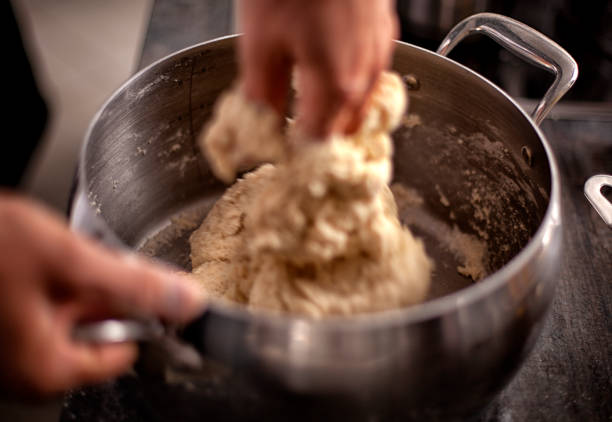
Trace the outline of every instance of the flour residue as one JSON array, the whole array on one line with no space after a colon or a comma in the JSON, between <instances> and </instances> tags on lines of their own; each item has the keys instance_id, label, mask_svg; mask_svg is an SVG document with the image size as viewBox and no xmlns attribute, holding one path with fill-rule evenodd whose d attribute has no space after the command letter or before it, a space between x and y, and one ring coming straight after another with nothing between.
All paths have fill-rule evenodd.
<instances>
[{"instance_id":1,"label":"flour residue","mask_svg":"<svg viewBox=\"0 0 612 422\"><path fill-rule=\"evenodd\" d=\"M410 113L404 116L401 123L404 127L408 128L412 128L421 125L422 123L421 117L418 114Z\"/></svg>"},{"instance_id":2,"label":"flour residue","mask_svg":"<svg viewBox=\"0 0 612 422\"><path fill-rule=\"evenodd\" d=\"M171 170L178 170L180 176L182 179L185 175L187 169L191 163L197 161L197 156L193 155L184 155L176 160L168 162L165 167L166 169Z\"/></svg>"},{"instance_id":3,"label":"flour residue","mask_svg":"<svg viewBox=\"0 0 612 422\"><path fill-rule=\"evenodd\" d=\"M449 248L457 257L463 261L462 265L457 266L457 272L461 275L472 278L475 282L482 279L488 274L485 267L487 252L487 247L485 242L479 240L474 236L466 234L460 231L458 227L454 225L451 232L447 234Z\"/></svg>"},{"instance_id":4,"label":"flour residue","mask_svg":"<svg viewBox=\"0 0 612 422\"><path fill-rule=\"evenodd\" d=\"M150 92L152 91L155 86L163 82L170 80L170 77L167 75L161 74L152 81L147 84L142 88L136 92L132 91L133 90L128 90L126 94L128 99L138 101Z\"/></svg>"},{"instance_id":5,"label":"flour residue","mask_svg":"<svg viewBox=\"0 0 612 422\"><path fill-rule=\"evenodd\" d=\"M171 263L185 270L190 270L189 248L188 239L191 234L200 224L207 214L216 199L216 194L208 198L204 198L195 204L187 206L172 215L153 228L140 242L137 242L137 249L142 253L148 256L161 259L166 262Z\"/></svg>"},{"instance_id":6,"label":"flour residue","mask_svg":"<svg viewBox=\"0 0 612 422\"><path fill-rule=\"evenodd\" d=\"M176 239L180 237L186 233L190 233L199 226L203 218L203 214L202 210L198 208L186 210L170 217L168 221L164 224L163 228L159 229L155 235L146 239L143 244L139 247L139 251L149 256L155 256L161 248L173 245Z\"/></svg>"},{"instance_id":7,"label":"flour residue","mask_svg":"<svg viewBox=\"0 0 612 422\"><path fill-rule=\"evenodd\" d=\"M436 191L438 194L440 199L440 203L446 207L450 207L450 202L447 197L443 193L439 184L436 184L435 187Z\"/></svg>"},{"instance_id":8,"label":"flour residue","mask_svg":"<svg viewBox=\"0 0 612 422\"><path fill-rule=\"evenodd\" d=\"M391 187L402 223L410 226L419 228L429 236L434 238L449 251L453 254L459 264L456 268L456 272L475 281L483 279L489 272L487 268L488 248L486 242L473 235L462 232L455 224L451 226L435 217L425 209L425 201L417 190L406 186L400 183L393 183ZM436 190L440 190L439 186Z\"/></svg>"},{"instance_id":9,"label":"flour residue","mask_svg":"<svg viewBox=\"0 0 612 422\"><path fill-rule=\"evenodd\" d=\"M101 214L101 208L102 204L101 203L98 199L98 195L93 193L91 190L88 194L88 198L89 204L95 212L97 216Z\"/></svg>"}]
</instances>

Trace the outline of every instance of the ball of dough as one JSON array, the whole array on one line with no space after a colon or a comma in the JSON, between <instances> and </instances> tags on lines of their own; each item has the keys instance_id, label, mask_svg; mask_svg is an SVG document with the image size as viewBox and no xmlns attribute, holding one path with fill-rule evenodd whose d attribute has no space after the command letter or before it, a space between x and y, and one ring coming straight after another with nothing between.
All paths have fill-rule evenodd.
<instances>
[{"instance_id":1,"label":"ball of dough","mask_svg":"<svg viewBox=\"0 0 612 422\"><path fill-rule=\"evenodd\" d=\"M374 89L364 121L353 136L333 136L324 142L305 141L298 130L291 132L290 138L283 141L286 146L276 165L265 165L236 182L215 205L201 226L191 237L193 271L211 295L246 304L251 307L318 317L378 311L410 305L423 301L427 293L432 265L421 242L401 225L390 189L392 144L389 133L400 121L406 105L406 97L400 77L384 72ZM219 144L245 145L266 143L266 138L237 137ZM209 154L218 162L233 162L219 150L210 149ZM229 127L246 123L234 120L214 123L212 127ZM252 107L237 92L233 92L242 109ZM259 132L243 128L226 132L234 135ZM214 144L210 137L218 133L204 134L205 146ZM233 115L221 109L216 119L221 120ZM284 136L277 133L271 138L275 143Z\"/></svg>"}]
</instances>

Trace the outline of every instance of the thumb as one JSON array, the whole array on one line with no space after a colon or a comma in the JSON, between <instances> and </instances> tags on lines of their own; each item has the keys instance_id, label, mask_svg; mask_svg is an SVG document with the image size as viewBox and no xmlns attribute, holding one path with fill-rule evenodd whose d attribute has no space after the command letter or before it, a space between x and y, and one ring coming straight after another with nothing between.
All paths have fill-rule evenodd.
<instances>
[{"instance_id":1,"label":"thumb","mask_svg":"<svg viewBox=\"0 0 612 422\"><path fill-rule=\"evenodd\" d=\"M106 279L98 278L99 289L106 292L109 296L111 303L115 303L118 309L127 306L130 314L154 314L166 320L180 323L188 321L201 312L205 302L205 296L203 288L193 279L188 275L148 259L131 254L116 257L111 255L109 265L113 265L113 269L105 271Z\"/></svg>"},{"instance_id":2,"label":"thumb","mask_svg":"<svg viewBox=\"0 0 612 422\"><path fill-rule=\"evenodd\" d=\"M77 243L70 248L72 254L69 267L57 260L58 271L63 271L64 275L83 296L93 299L111 314L126 315L155 315L165 320L182 323L196 316L203 308L205 299L203 290L195 281L185 274L171 269L166 266L132 253L118 253L107 249L83 237L72 235L70 242ZM83 307L90 307L92 301L82 300ZM87 314L87 309L83 309L83 313Z\"/></svg>"}]
</instances>

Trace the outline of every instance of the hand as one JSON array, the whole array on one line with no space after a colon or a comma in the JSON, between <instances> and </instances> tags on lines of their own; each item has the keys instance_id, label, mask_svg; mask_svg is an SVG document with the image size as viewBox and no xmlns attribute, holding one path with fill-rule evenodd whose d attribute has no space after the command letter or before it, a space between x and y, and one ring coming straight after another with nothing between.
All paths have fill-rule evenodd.
<instances>
[{"instance_id":1,"label":"hand","mask_svg":"<svg viewBox=\"0 0 612 422\"><path fill-rule=\"evenodd\" d=\"M71 339L71 332L76 323L83 320L128 316L135 314L156 315L167 320L183 322L196 315L202 304L202 293L190 280L156 264L128 255L110 251L85 238L71 232L62 221L33 203L13 195L0 193L0 355L0 383L6 389L19 393L52 394L82 384L100 381L117 375L129 368L136 356L136 346L132 344L94 345L76 342Z\"/></svg>"},{"instance_id":2,"label":"hand","mask_svg":"<svg viewBox=\"0 0 612 422\"><path fill-rule=\"evenodd\" d=\"M332 133L350 133L356 130L361 120L368 95L381 71L389 66L393 47L393 40L397 35L397 21L394 11L394 0L242 0L239 16L241 28L244 33L239 49L241 75L246 96L252 100L272 106L281 115L285 114L292 67L295 63L298 74L298 89L300 97L297 113L299 125L311 136L324 137Z\"/></svg>"}]
</instances>

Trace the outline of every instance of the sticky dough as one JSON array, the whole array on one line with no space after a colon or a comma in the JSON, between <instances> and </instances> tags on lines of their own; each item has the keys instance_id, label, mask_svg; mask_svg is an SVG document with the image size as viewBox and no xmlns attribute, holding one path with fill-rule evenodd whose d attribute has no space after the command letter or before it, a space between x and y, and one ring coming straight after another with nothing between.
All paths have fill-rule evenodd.
<instances>
[{"instance_id":1,"label":"sticky dough","mask_svg":"<svg viewBox=\"0 0 612 422\"><path fill-rule=\"evenodd\" d=\"M269 109L256 106L245 100L237 88L225 94L219 101L211 124L203 131L200 144L214 171L221 178L229 182L240 167L273 160L240 179L222 196L190 239L193 273L211 296L238 302L250 307L317 317L362 313L406 306L424 301L429 286L432 264L426 255L422 243L400 224L395 203L388 185L391 175L392 146L389 132L399 124L406 105L406 98L402 82L396 74L385 73L380 78L371 97L365 119L356 134L349 136L334 136L323 142L303 139L297 130L284 132L279 118Z\"/></svg>"}]
</instances>

